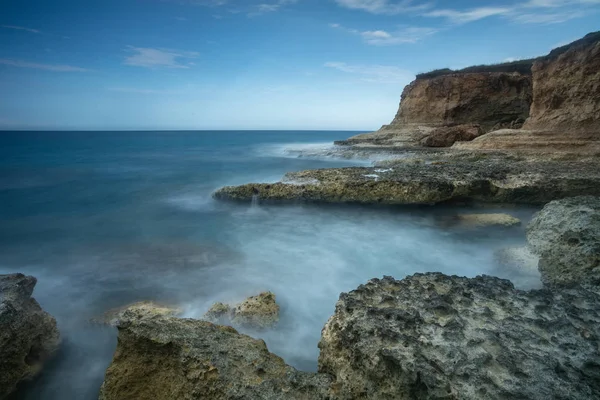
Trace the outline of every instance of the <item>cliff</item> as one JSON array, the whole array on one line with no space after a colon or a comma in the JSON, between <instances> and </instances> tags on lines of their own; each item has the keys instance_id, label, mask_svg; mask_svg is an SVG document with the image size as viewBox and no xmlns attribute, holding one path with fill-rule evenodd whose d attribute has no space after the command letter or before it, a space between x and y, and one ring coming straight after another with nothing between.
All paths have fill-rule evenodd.
<instances>
[{"instance_id":1,"label":"cliff","mask_svg":"<svg viewBox=\"0 0 600 400\"><path fill-rule=\"evenodd\" d=\"M469 73L445 75L429 79L417 79L407 86L403 91L399 110L389 127L400 126L408 124L439 125L480 124L485 131L500 126L509 126L516 121L523 121L527 118L531 101L532 86L530 77L516 73Z\"/></svg>"},{"instance_id":2,"label":"cliff","mask_svg":"<svg viewBox=\"0 0 600 400\"><path fill-rule=\"evenodd\" d=\"M417 79L407 86L402 93L399 110L393 121L376 132L369 134L358 135L337 144L355 144L366 143L390 146L417 146L429 136L435 136L437 128L461 125L478 128L482 133L506 127L520 127L528 116L532 95L532 85L530 76L517 73L493 72L492 73L460 73L437 76L426 79Z\"/></svg>"},{"instance_id":3,"label":"cliff","mask_svg":"<svg viewBox=\"0 0 600 400\"><path fill-rule=\"evenodd\" d=\"M558 131L578 132L585 131L596 131L600 133L600 32L595 32L587 35L583 38L565 47L554 50L547 56L536 61L533 66L533 102L531 106L530 116L523 128L531 130Z\"/></svg>"}]
</instances>

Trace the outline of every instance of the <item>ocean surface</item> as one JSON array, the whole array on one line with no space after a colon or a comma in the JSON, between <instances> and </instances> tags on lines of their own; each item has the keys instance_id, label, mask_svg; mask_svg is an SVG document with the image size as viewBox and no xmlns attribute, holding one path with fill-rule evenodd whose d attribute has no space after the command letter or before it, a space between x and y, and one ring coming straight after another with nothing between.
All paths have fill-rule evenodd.
<instances>
[{"instance_id":1,"label":"ocean surface","mask_svg":"<svg viewBox=\"0 0 600 400\"><path fill-rule=\"evenodd\" d=\"M22 272L39 278L34 295L44 309L56 317L64 341L60 351L38 379L23 386L14 399L95 399L116 345L116 329L89 322L109 309L144 299L182 306L187 317L200 318L214 301L234 302L268 289L275 292L282 311L279 328L267 333L247 332L266 340L268 348L299 369L316 371L320 330L333 311L340 293L354 289L371 278L391 275L399 279L416 272L437 271L465 276L489 274L512 279L517 287L527 288L539 285L538 276L501 267L494 257L495 250L524 243L524 228L467 230L444 224L447 217L466 210L454 207L380 207L293 205L229 204L214 202L210 194L220 186L253 182L275 182L288 171L370 164L370 159L339 159L331 152L333 140L345 139L357 132L244 131L154 132L0 132L0 274ZM536 208L514 208L483 208L477 212L506 212L528 221Z\"/></svg>"}]
</instances>

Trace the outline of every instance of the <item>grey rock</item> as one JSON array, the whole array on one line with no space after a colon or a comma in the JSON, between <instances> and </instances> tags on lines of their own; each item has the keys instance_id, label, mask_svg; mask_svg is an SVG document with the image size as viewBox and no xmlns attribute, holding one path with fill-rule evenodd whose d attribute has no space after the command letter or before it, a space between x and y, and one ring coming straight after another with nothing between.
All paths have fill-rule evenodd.
<instances>
[{"instance_id":1,"label":"grey rock","mask_svg":"<svg viewBox=\"0 0 600 400\"><path fill-rule=\"evenodd\" d=\"M486 276L471 279L434 273L414 275L399 281L389 277L375 279L351 292L340 296L335 312L323 330L320 345L319 371L334 376L332 389L337 399L584 399L600 398L600 294L592 288L569 289L554 293L547 290L525 292L516 290L509 281Z\"/></svg>"},{"instance_id":2,"label":"grey rock","mask_svg":"<svg viewBox=\"0 0 600 400\"><path fill-rule=\"evenodd\" d=\"M60 338L55 319L43 310L35 299L31 297L37 281L34 277L21 274L11 274L9 275L0 275L0 398L3 398L15 390L17 384L22 381L33 378L41 369L44 362L58 349Z\"/></svg>"},{"instance_id":3,"label":"grey rock","mask_svg":"<svg viewBox=\"0 0 600 400\"><path fill-rule=\"evenodd\" d=\"M539 269L544 283L548 285L572 285L580 283L600 284L600 198L591 196L579 196L550 202L536 215L527 228L527 238L530 246L534 252L540 255Z\"/></svg>"}]
</instances>

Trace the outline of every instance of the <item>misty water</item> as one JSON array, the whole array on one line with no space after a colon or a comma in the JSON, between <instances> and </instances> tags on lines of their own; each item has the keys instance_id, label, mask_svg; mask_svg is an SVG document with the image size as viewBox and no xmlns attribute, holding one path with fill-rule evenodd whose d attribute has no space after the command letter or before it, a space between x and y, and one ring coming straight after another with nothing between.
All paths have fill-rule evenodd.
<instances>
[{"instance_id":1,"label":"misty water","mask_svg":"<svg viewBox=\"0 0 600 400\"><path fill-rule=\"evenodd\" d=\"M340 293L351 290L374 277L391 275L399 279L416 272L437 271L465 276L488 274L509 278L521 289L540 285L537 275L504 268L495 261L494 252L501 248L524 244L524 228L469 230L443 224L447 217L464 211L505 212L518 217L526 224L536 208L386 207L294 205L260 205L260 197L245 205L214 202L210 194L220 186L250 182L271 182L279 180L285 172L307 169L370 164L368 160L349 160L332 157L330 142L355 134L351 132L270 132L5 132L0 135L0 274L22 272L39 278L34 295L44 309L56 317L63 340L61 349L39 378L21 388L15 399L95 399L116 345L116 329L88 322L109 309L145 299L182 306L186 317L200 318L214 301L234 302L268 289L274 292L281 307L281 321L273 332L246 332L265 339L270 349L295 367L309 371L316 370L321 328L332 313Z\"/></svg>"}]
</instances>

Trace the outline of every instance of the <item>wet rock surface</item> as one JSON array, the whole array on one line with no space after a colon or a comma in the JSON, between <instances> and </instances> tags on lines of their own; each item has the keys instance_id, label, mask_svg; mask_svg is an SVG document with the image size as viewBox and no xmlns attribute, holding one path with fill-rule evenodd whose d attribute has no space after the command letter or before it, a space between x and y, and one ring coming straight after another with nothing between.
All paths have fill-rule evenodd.
<instances>
[{"instance_id":1,"label":"wet rock surface","mask_svg":"<svg viewBox=\"0 0 600 400\"><path fill-rule=\"evenodd\" d=\"M253 296L236 305L232 306L222 303L215 303L203 317L210 322L236 326L236 327L260 330L272 328L278 323L280 307L277 303L275 294L271 292L263 292L256 296Z\"/></svg>"},{"instance_id":2,"label":"wet rock surface","mask_svg":"<svg viewBox=\"0 0 600 400\"><path fill-rule=\"evenodd\" d=\"M580 196L550 202L536 215L527 228L527 238L530 246L534 252L540 255L539 269L541 273L543 282L548 285L574 285L580 283L587 283L600 286L600 197L586 196Z\"/></svg>"},{"instance_id":3,"label":"wet rock surface","mask_svg":"<svg viewBox=\"0 0 600 400\"><path fill-rule=\"evenodd\" d=\"M107 372L100 396L101 400L152 399L161 400L184 399L326 399L329 382L328 376L300 372L285 364L281 358L269 352L264 342L239 333L231 327L220 326L204 321L161 316L157 315L151 316L131 310L126 312L118 327L119 332L118 345L112 363Z\"/></svg>"},{"instance_id":4,"label":"wet rock surface","mask_svg":"<svg viewBox=\"0 0 600 400\"><path fill-rule=\"evenodd\" d=\"M320 345L319 371L333 376L332 392L337 399L590 399L600 397L600 324L599 293L583 288L553 292L545 290L526 292L515 290L509 281L486 276L469 279L435 273L417 274L400 281L391 278L375 279L351 292L340 296L335 312L324 328Z\"/></svg>"},{"instance_id":5,"label":"wet rock surface","mask_svg":"<svg viewBox=\"0 0 600 400\"><path fill-rule=\"evenodd\" d=\"M454 201L470 201L504 203L543 204L556 199L584 194L600 196L600 160L587 162L572 160L555 161L540 159L529 159L507 154L465 153L452 158L441 156L405 161L392 161L377 167L363 167L311 170L286 174L282 182L271 184L253 184L225 187L214 192L215 199L249 202L257 192L262 202L305 202L383 204L431 204Z\"/></svg>"},{"instance_id":6,"label":"wet rock surface","mask_svg":"<svg viewBox=\"0 0 600 400\"><path fill-rule=\"evenodd\" d=\"M44 363L59 347L60 337L55 318L43 311L35 299L31 297L37 281L34 277L21 274L12 274L10 275L0 275L0 398L3 398L15 390L17 384L22 381L33 378L41 369Z\"/></svg>"}]
</instances>

